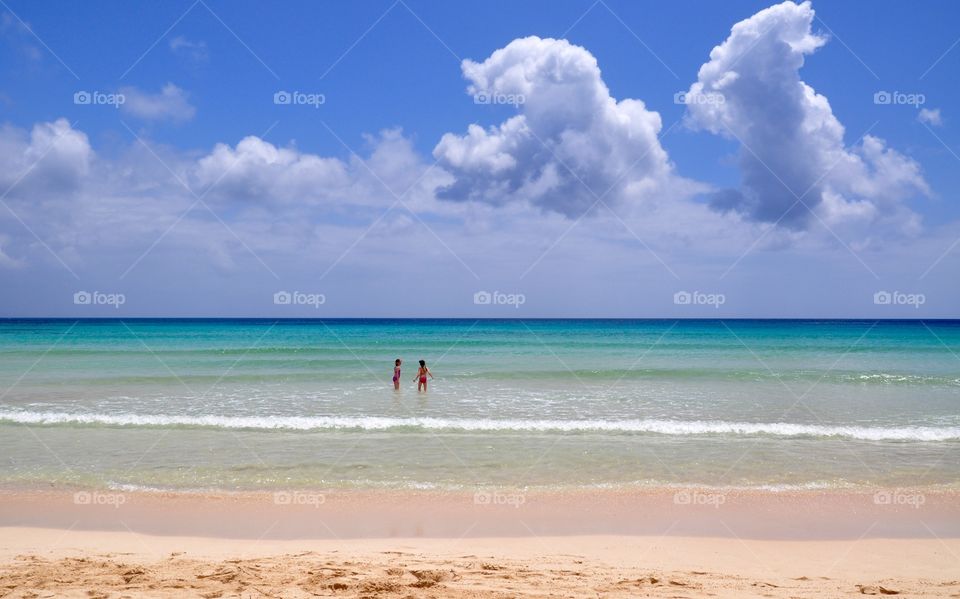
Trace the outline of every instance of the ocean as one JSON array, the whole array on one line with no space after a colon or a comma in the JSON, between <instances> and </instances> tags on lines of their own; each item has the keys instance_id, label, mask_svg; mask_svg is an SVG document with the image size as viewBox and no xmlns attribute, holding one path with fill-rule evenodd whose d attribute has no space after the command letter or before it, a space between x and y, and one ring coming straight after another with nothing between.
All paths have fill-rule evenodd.
<instances>
[{"instance_id":1,"label":"ocean","mask_svg":"<svg viewBox=\"0 0 960 599\"><path fill-rule=\"evenodd\" d=\"M331 488L420 489L569 489L686 486L780 489L960 486L960 321L720 320L72 320L0 319L0 487L83 487L196 491ZM437 378L420 394L413 381L418 359L425 359ZM393 362L404 359L401 390L392 387Z\"/></svg>"}]
</instances>

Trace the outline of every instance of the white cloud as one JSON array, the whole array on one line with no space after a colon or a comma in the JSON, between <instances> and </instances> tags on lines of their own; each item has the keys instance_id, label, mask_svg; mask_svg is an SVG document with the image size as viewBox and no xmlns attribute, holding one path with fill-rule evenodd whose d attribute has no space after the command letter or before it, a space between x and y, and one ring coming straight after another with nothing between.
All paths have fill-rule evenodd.
<instances>
[{"instance_id":1,"label":"white cloud","mask_svg":"<svg viewBox=\"0 0 960 599\"><path fill-rule=\"evenodd\" d=\"M304 154L292 147L284 148L278 147L256 136L250 136L243 139L234 147L218 143L211 153L198 161L194 174L199 187L205 188L216 184L216 193L229 194L235 199L259 199L263 201L290 201L344 187L348 184L344 162L334 158L322 158L316 155Z\"/></svg>"},{"instance_id":2,"label":"white cloud","mask_svg":"<svg viewBox=\"0 0 960 599\"><path fill-rule=\"evenodd\" d=\"M67 120L62 118L52 122L37 123L29 133L10 126L0 127L0 184L7 193L7 197L34 197L45 194L67 194L76 190L89 171L94 154L86 134L73 128Z\"/></svg>"},{"instance_id":3,"label":"white cloud","mask_svg":"<svg viewBox=\"0 0 960 599\"><path fill-rule=\"evenodd\" d=\"M901 223L901 230L912 232L918 225L917 217L905 205L906 200L930 193L917 162L887 147L883 140L868 134L854 147L844 146L844 127L833 114L828 100L799 78L806 57L829 41L811 30L814 13L809 2L798 4L788 1L763 10L733 26L729 37L710 52L710 60L699 69L698 80L689 87L688 114L692 125L740 142L741 189L716 193L712 203L717 209L735 211L757 221L776 222L793 229L805 229L816 221L803 203L827 223L874 222L881 219ZM723 101L695 101L719 97Z\"/></svg>"},{"instance_id":4,"label":"white cloud","mask_svg":"<svg viewBox=\"0 0 960 599\"><path fill-rule=\"evenodd\" d=\"M171 51L176 54L187 57L192 61L196 63L206 62L209 57L207 46L204 41L192 41L182 36L175 36L169 40L168 45Z\"/></svg>"},{"instance_id":5,"label":"white cloud","mask_svg":"<svg viewBox=\"0 0 960 599\"><path fill-rule=\"evenodd\" d=\"M427 187L449 179L440 169L419 181L427 166L399 129L391 129L366 138L370 153L366 158L352 156L346 160L303 152L292 143L282 148L255 136L246 137L233 147L218 143L211 152L198 160L190 173L190 179L198 193L210 187L210 196L220 201L251 201L263 204L284 204L301 208L310 206L341 211L352 211L373 206L389 206L399 195L408 203L423 202L424 194L432 198L432 190ZM417 194L403 195L413 183L417 183Z\"/></svg>"},{"instance_id":6,"label":"white cloud","mask_svg":"<svg viewBox=\"0 0 960 599\"><path fill-rule=\"evenodd\" d=\"M6 254L3 248L8 245L10 241L9 236L0 233L0 268L19 268L25 265L22 261L14 258Z\"/></svg>"},{"instance_id":7,"label":"white cloud","mask_svg":"<svg viewBox=\"0 0 960 599\"><path fill-rule=\"evenodd\" d=\"M195 107L190 104L187 92L172 83L167 83L158 94L152 94L131 86L124 87L119 90L125 97L125 101L120 107L122 111L145 120L168 120L176 122L183 122L192 119L196 111Z\"/></svg>"},{"instance_id":8,"label":"white cloud","mask_svg":"<svg viewBox=\"0 0 960 599\"><path fill-rule=\"evenodd\" d=\"M940 109L939 108L933 109L921 108L918 114L918 119L921 123L925 123L934 126L942 126L943 122Z\"/></svg>"},{"instance_id":9,"label":"white cloud","mask_svg":"<svg viewBox=\"0 0 960 599\"><path fill-rule=\"evenodd\" d=\"M32 32L32 28L30 24L21 20L8 12L1 12L0 17L0 36L14 51L22 56L31 63L39 63L43 56L43 51L35 42L36 38Z\"/></svg>"},{"instance_id":10,"label":"white cloud","mask_svg":"<svg viewBox=\"0 0 960 599\"><path fill-rule=\"evenodd\" d=\"M673 172L666 153L657 138L662 126L659 113L647 110L643 101L632 99L614 100L605 84L595 58L585 49L563 40L543 39L533 36L513 41L481 63L465 60L461 66L471 95L517 102L518 115L487 129L470 124L465 135L446 133L434 149L434 156L456 179L439 193L439 197L452 200L474 200L499 205L520 200L576 218L595 203L597 195L612 205L621 199L628 188L635 198L651 195L665 185Z\"/></svg>"}]
</instances>

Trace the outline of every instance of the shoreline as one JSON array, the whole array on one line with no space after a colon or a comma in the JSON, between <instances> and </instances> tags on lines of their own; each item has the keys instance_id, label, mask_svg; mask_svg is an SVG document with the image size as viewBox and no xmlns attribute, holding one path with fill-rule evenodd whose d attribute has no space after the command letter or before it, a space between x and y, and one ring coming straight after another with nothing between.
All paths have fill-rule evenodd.
<instances>
[{"instance_id":1,"label":"shoreline","mask_svg":"<svg viewBox=\"0 0 960 599\"><path fill-rule=\"evenodd\" d=\"M960 539L960 491L921 489L767 491L661 487L624 490L528 491L488 488L473 492L370 490L293 490L203 493L150 491L82 490L0 490L0 528L35 528L94 531L121 531L154 535L241 539L302 539L463 538L546 536L555 537L611 535L628 537L673 536L794 541L849 540L869 538L910 539Z\"/></svg>"}]
</instances>

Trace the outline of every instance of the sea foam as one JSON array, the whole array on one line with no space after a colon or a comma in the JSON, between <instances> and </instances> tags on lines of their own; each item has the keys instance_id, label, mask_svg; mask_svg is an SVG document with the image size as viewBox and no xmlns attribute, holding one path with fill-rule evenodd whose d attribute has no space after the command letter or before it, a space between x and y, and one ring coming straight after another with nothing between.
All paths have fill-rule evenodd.
<instances>
[{"instance_id":1,"label":"sea foam","mask_svg":"<svg viewBox=\"0 0 960 599\"><path fill-rule=\"evenodd\" d=\"M846 425L824 425L778 422L771 423L753 422L658 420L652 419L624 420L560 420L409 418L373 416L352 417L332 416L249 416L195 415L149 415L17 411L1 411L0 422L40 425L95 425L125 427L197 427L227 429L312 431L333 430L382 431L500 432L591 433L599 432L629 434L759 436L802 438L844 438L872 441L960 441L960 427L897 426L885 427Z\"/></svg>"}]
</instances>

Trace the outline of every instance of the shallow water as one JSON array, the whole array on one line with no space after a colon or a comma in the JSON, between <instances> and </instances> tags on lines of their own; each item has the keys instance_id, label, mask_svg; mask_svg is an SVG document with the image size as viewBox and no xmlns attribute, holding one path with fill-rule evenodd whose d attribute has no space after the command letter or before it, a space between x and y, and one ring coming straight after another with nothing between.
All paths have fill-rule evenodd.
<instances>
[{"instance_id":1,"label":"shallow water","mask_svg":"<svg viewBox=\"0 0 960 599\"><path fill-rule=\"evenodd\" d=\"M960 321L937 321L401 320L257 321L242 320L111 321L8 320L0 325L0 484L33 485L48 483L188 489L231 489L328 486L373 487L564 487L693 484L748 487L959 486L960 468ZM412 379L421 357L437 375L427 394L418 394ZM395 393L390 382L394 357L404 358L402 389Z\"/></svg>"}]
</instances>

